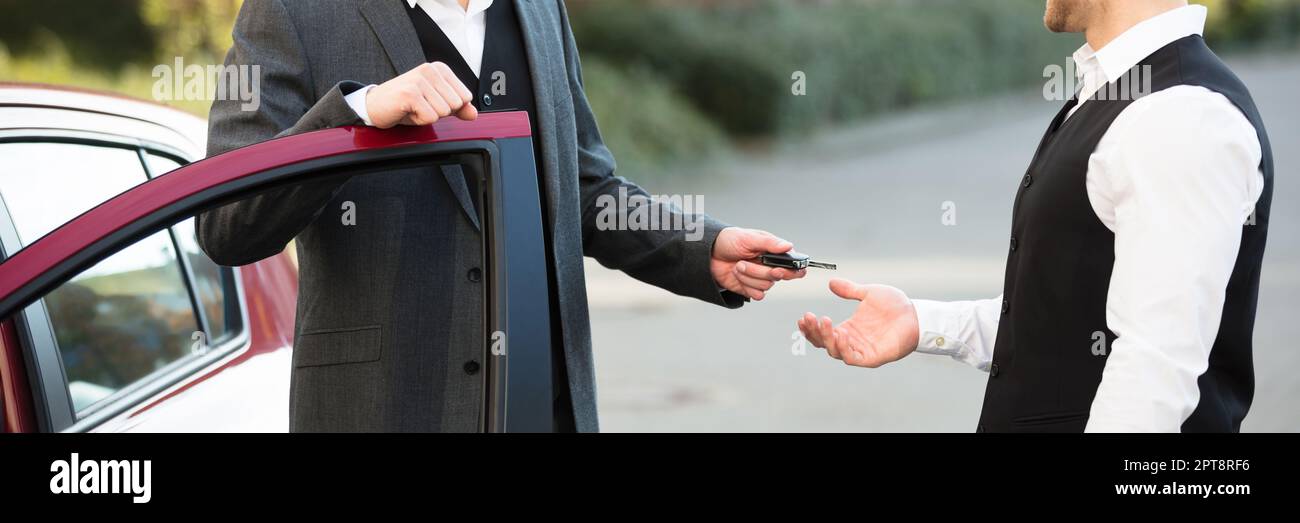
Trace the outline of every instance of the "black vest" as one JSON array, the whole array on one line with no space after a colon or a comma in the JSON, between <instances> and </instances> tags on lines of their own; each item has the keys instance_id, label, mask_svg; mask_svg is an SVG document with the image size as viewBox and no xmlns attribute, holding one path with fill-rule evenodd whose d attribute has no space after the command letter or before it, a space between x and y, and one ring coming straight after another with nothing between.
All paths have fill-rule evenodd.
<instances>
[{"instance_id":1,"label":"black vest","mask_svg":"<svg viewBox=\"0 0 1300 523\"><path fill-rule=\"evenodd\" d=\"M475 75L460 53L432 19L418 6L404 6L418 36L426 61L438 61L448 65L467 88L475 94L474 106L481 112L524 111L528 113L532 132L535 158L540 159L540 136L532 79L522 31L513 0L497 0L486 12L487 29L479 76ZM576 432L568 384L563 348L562 329L559 320L553 258L548 254L546 264L550 303L542 306L549 306L551 322L551 383L553 390L553 431ZM549 222L544 184L538 183L546 250L552 253ZM478 193L477 181L470 175L465 179L473 195ZM511 368L512 373L530 371L524 368Z\"/></svg>"},{"instance_id":2,"label":"black vest","mask_svg":"<svg viewBox=\"0 0 1300 523\"><path fill-rule=\"evenodd\" d=\"M1107 330L1105 307L1114 259L1114 235L1094 214L1084 187L1090 157L1115 119L1133 100L1090 100L1067 120L1073 101L1054 119L1020 184L1014 207L1001 317L978 431L1083 432L1115 334ZM1257 131L1263 154L1261 167L1266 185L1257 204L1254 225L1244 225L1240 250L1227 289L1223 314L1206 373L1199 377L1200 403L1181 430L1227 432L1237 431L1251 403L1254 387L1252 336L1272 192L1273 168L1270 145L1260 116L1246 87L1211 51L1200 36L1187 36L1155 52L1134 69L1150 72L1153 92L1181 85L1201 86L1225 96L1241 110ZM1104 339L1105 354L1096 354L1098 331Z\"/></svg>"}]
</instances>

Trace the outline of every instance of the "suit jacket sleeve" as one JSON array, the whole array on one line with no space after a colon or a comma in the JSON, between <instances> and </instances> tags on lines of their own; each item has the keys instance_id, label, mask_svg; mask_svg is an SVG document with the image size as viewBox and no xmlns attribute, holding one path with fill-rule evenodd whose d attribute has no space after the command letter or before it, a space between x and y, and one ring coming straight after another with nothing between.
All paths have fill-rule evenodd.
<instances>
[{"instance_id":1,"label":"suit jacket sleeve","mask_svg":"<svg viewBox=\"0 0 1300 523\"><path fill-rule=\"evenodd\" d=\"M583 88L579 55L563 0L557 0L564 40L566 66L574 109L577 133L584 255L592 257L606 267L623 271L636 279L665 289L680 295L692 297L730 308L738 308L748 300L742 296L719 288L709 271L712 249L717 236L727 225L703 215L703 236L693 241L688 239L684 230L599 230L597 223L598 209L597 200L604 194L618 202L620 189L625 189L629 198L641 197L648 198L649 194L636 184L614 174L616 166L613 156L603 142ZM655 202L649 212L663 216L663 203ZM668 209L669 216L680 216L684 211L674 206Z\"/></svg>"},{"instance_id":2,"label":"suit jacket sleeve","mask_svg":"<svg viewBox=\"0 0 1300 523\"><path fill-rule=\"evenodd\" d=\"M233 30L233 45L226 58L225 65L259 67L261 87L260 101L255 110L244 111L239 100L216 100L211 108L207 151L209 157L257 142L327 128L360 124L360 120L344 99L345 95L363 86L355 82L343 82L334 86L322 97L316 100L307 56L290 15L280 0L248 0L243 4ZM275 255L320 214L345 182L336 179L297 184L273 190L202 213L196 218L200 246L213 260L222 265L245 265Z\"/></svg>"}]
</instances>

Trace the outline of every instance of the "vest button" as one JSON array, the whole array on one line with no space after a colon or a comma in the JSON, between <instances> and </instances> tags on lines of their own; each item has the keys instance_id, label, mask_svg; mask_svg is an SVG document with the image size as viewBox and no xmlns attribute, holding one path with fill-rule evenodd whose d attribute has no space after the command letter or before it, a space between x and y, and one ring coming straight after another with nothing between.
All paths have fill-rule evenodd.
<instances>
[{"instance_id":1,"label":"vest button","mask_svg":"<svg viewBox=\"0 0 1300 523\"><path fill-rule=\"evenodd\" d=\"M1033 179L1032 175L1028 174L1026 174L1023 179L1023 184L1022 182L1023 187L1028 188L1031 184L1032 186Z\"/></svg>"},{"instance_id":2,"label":"vest button","mask_svg":"<svg viewBox=\"0 0 1300 523\"><path fill-rule=\"evenodd\" d=\"M484 94L482 100L484 107L489 107L494 103L490 94Z\"/></svg>"},{"instance_id":3,"label":"vest button","mask_svg":"<svg viewBox=\"0 0 1300 523\"><path fill-rule=\"evenodd\" d=\"M1009 311L1010 306L1008 300L1004 299L1002 303L1001 310L1002 314L1007 314Z\"/></svg>"},{"instance_id":4,"label":"vest button","mask_svg":"<svg viewBox=\"0 0 1300 523\"><path fill-rule=\"evenodd\" d=\"M994 378L998 377L1000 373L1000 368L998 364L994 363L990 369L990 376Z\"/></svg>"},{"instance_id":5,"label":"vest button","mask_svg":"<svg viewBox=\"0 0 1300 523\"><path fill-rule=\"evenodd\" d=\"M469 281L477 283L477 282L481 281L482 275L482 271L478 268L473 268L468 271L466 276Z\"/></svg>"},{"instance_id":6,"label":"vest button","mask_svg":"<svg viewBox=\"0 0 1300 523\"><path fill-rule=\"evenodd\" d=\"M464 364L463 368L465 373L469 375L473 375L477 373L480 369L480 364L474 360L470 360Z\"/></svg>"},{"instance_id":7,"label":"vest button","mask_svg":"<svg viewBox=\"0 0 1300 523\"><path fill-rule=\"evenodd\" d=\"M1010 251L1015 253L1018 247L1018 243L1017 238L1013 235L1010 239Z\"/></svg>"}]
</instances>

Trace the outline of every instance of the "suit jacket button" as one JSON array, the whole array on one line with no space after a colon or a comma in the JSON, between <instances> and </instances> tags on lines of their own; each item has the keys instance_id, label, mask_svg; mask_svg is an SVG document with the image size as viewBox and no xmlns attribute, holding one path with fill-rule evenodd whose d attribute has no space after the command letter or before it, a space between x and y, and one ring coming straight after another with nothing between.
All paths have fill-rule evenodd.
<instances>
[{"instance_id":1,"label":"suit jacket button","mask_svg":"<svg viewBox=\"0 0 1300 523\"><path fill-rule=\"evenodd\" d=\"M1023 187L1027 188L1031 186L1033 182L1033 180L1032 175L1028 174L1027 173L1024 177L1023 182Z\"/></svg>"},{"instance_id":2,"label":"suit jacket button","mask_svg":"<svg viewBox=\"0 0 1300 523\"><path fill-rule=\"evenodd\" d=\"M1008 300L1004 299L1002 303L1001 310L1002 314L1007 314L1009 311L1010 306Z\"/></svg>"},{"instance_id":3,"label":"suit jacket button","mask_svg":"<svg viewBox=\"0 0 1300 523\"><path fill-rule=\"evenodd\" d=\"M1011 252L1015 252L1017 250L1018 246L1018 242L1016 237L1015 236L1011 236L1010 241L1010 250Z\"/></svg>"},{"instance_id":4,"label":"suit jacket button","mask_svg":"<svg viewBox=\"0 0 1300 523\"><path fill-rule=\"evenodd\" d=\"M480 365L477 361L471 360L464 364L464 369L465 373L469 375L473 375L477 373L480 369Z\"/></svg>"},{"instance_id":5,"label":"suit jacket button","mask_svg":"<svg viewBox=\"0 0 1300 523\"><path fill-rule=\"evenodd\" d=\"M468 271L466 278L471 282L477 282L481 281L482 277L482 271L478 268L473 268Z\"/></svg>"},{"instance_id":6,"label":"suit jacket button","mask_svg":"<svg viewBox=\"0 0 1300 523\"><path fill-rule=\"evenodd\" d=\"M484 94L482 100L482 102L485 107L489 107L491 106L493 102L492 98L490 94Z\"/></svg>"},{"instance_id":7,"label":"suit jacket button","mask_svg":"<svg viewBox=\"0 0 1300 523\"><path fill-rule=\"evenodd\" d=\"M990 372L990 376L995 378L999 376L1000 372L1000 368L998 364L995 363L991 365Z\"/></svg>"}]
</instances>

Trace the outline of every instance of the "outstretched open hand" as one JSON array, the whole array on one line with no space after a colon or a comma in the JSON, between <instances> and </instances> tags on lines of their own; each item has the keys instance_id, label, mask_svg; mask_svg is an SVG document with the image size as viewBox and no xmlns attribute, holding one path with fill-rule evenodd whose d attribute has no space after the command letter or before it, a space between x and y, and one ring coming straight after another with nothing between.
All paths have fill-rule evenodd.
<instances>
[{"instance_id":1,"label":"outstretched open hand","mask_svg":"<svg viewBox=\"0 0 1300 523\"><path fill-rule=\"evenodd\" d=\"M915 350L919 341L919 330L916 312L909 298L899 289L883 285L864 285L841 279L835 279L830 282L830 290L839 297L859 301L858 307L850 318L836 326L829 317L819 318L809 311L797 323L805 338L815 346L826 349L829 355L853 366L876 368L903 358Z\"/></svg>"}]
</instances>

